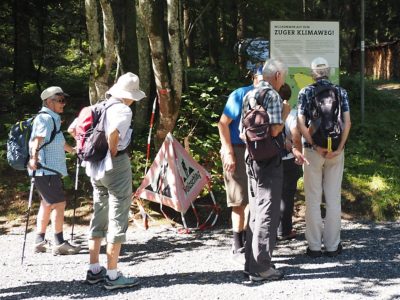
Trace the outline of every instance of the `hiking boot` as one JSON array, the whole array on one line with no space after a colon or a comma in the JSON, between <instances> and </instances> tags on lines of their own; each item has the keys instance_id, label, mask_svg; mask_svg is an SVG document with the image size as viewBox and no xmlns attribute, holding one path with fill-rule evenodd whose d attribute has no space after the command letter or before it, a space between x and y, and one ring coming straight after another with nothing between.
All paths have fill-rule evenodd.
<instances>
[{"instance_id":1,"label":"hiking boot","mask_svg":"<svg viewBox=\"0 0 400 300\"><path fill-rule=\"evenodd\" d=\"M312 258L317 258L322 256L322 252L319 250L315 251L310 249L311 248L307 248L306 253L306 255Z\"/></svg>"},{"instance_id":2,"label":"hiking boot","mask_svg":"<svg viewBox=\"0 0 400 300\"><path fill-rule=\"evenodd\" d=\"M256 282L261 281L270 281L279 280L283 278L284 277L283 273L279 270L275 269L271 267L267 271L251 274L249 275L249 279L252 281Z\"/></svg>"},{"instance_id":3,"label":"hiking boot","mask_svg":"<svg viewBox=\"0 0 400 300\"><path fill-rule=\"evenodd\" d=\"M72 255L76 254L80 252L81 248L80 246L76 246L72 245L67 241L66 241L62 244L58 245L54 245L52 251L53 255Z\"/></svg>"},{"instance_id":4,"label":"hiking boot","mask_svg":"<svg viewBox=\"0 0 400 300\"><path fill-rule=\"evenodd\" d=\"M49 242L46 240L41 241L43 242L37 243L35 244L34 249L34 253L43 253L47 252L47 250L49 246Z\"/></svg>"},{"instance_id":5,"label":"hiking boot","mask_svg":"<svg viewBox=\"0 0 400 300\"><path fill-rule=\"evenodd\" d=\"M86 280L87 283L91 284L95 284L102 281L105 281L106 273L107 273L106 268L102 267L101 268L100 272L96 273L94 273L90 270L87 271Z\"/></svg>"},{"instance_id":6,"label":"hiking boot","mask_svg":"<svg viewBox=\"0 0 400 300\"><path fill-rule=\"evenodd\" d=\"M295 230L292 230L289 234L285 235L278 235L277 238L278 241L284 241L294 239L296 238L297 234Z\"/></svg>"},{"instance_id":7,"label":"hiking boot","mask_svg":"<svg viewBox=\"0 0 400 300\"><path fill-rule=\"evenodd\" d=\"M338 250L332 251L325 251L325 255L329 257L335 257L342 253L343 249L342 245L340 244L342 243L339 243L337 249Z\"/></svg>"},{"instance_id":8,"label":"hiking boot","mask_svg":"<svg viewBox=\"0 0 400 300\"><path fill-rule=\"evenodd\" d=\"M122 288L126 288L135 286L139 284L139 279L134 277L130 277L130 278L124 276L119 271L118 276L115 280L111 280L107 275L105 279L105 283L104 287L108 290L112 290Z\"/></svg>"}]
</instances>

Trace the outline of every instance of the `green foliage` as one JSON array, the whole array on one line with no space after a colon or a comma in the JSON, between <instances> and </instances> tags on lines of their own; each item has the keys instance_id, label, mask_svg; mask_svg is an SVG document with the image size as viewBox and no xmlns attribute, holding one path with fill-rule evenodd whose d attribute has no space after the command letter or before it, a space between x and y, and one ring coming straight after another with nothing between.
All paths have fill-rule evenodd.
<instances>
[{"instance_id":1,"label":"green foliage","mask_svg":"<svg viewBox=\"0 0 400 300\"><path fill-rule=\"evenodd\" d=\"M365 122L361 125L360 100L360 82L358 76L341 78L342 83L349 92L351 104L352 127L346 150L346 167L344 175L345 200L344 206L370 216L379 220L399 218L400 214L400 175L398 171L400 160L398 153L400 132L397 120L397 116L400 106L398 99L400 94L399 89L396 93L376 89L379 83L366 81L365 94Z\"/></svg>"}]
</instances>

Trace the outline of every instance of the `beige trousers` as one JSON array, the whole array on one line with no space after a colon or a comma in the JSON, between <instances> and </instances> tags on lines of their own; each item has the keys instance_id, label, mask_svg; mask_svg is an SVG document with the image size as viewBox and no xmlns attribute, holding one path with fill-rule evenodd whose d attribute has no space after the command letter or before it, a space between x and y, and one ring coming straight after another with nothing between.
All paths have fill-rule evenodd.
<instances>
[{"instance_id":1,"label":"beige trousers","mask_svg":"<svg viewBox=\"0 0 400 300\"><path fill-rule=\"evenodd\" d=\"M306 213L305 217L306 223L306 230L305 235L308 243L308 247L313 251L317 251L321 250L321 244L323 243L326 251L336 251L340 240L341 218L341 187L344 165L344 151L339 155L331 159L326 159L313 150L305 147L304 154L310 164L304 166L304 187L306 202ZM322 219L321 212L321 207L322 195L324 195L326 207L326 214L324 219Z\"/></svg>"}]
</instances>

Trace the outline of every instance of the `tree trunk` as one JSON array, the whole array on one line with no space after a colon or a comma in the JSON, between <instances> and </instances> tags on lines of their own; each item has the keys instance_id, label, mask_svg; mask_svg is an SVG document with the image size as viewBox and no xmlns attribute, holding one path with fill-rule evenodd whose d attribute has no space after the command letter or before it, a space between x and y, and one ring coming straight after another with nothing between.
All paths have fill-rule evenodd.
<instances>
[{"instance_id":1,"label":"tree trunk","mask_svg":"<svg viewBox=\"0 0 400 300\"><path fill-rule=\"evenodd\" d=\"M150 50L148 37L144 25L145 21L145 17L143 13L142 9L137 0L136 7L137 16L136 21L136 27L138 58L138 64L139 66L138 73L140 81L141 90L145 92L147 97L141 101L137 102L133 107L134 111L134 118L133 120L135 132L140 133L147 129L149 126L149 113L148 115L149 104L152 104L155 96L150 94L151 78L152 74L151 69Z\"/></svg>"},{"instance_id":2,"label":"tree trunk","mask_svg":"<svg viewBox=\"0 0 400 300\"><path fill-rule=\"evenodd\" d=\"M217 68L219 64L218 53L219 40L218 38L217 15L217 7L218 9L217 2L214 0L209 0L212 1L211 5L207 13L206 12L206 17L208 20L208 22L205 22L207 27L206 30L208 33L208 38L209 58L209 63L212 67Z\"/></svg>"},{"instance_id":3,"label":"tree trunk","mask_svg":"<svg viewBox=\"0 0 400 300\"><path fill-rule=\"evenodd\" d=\"M183 18L184 38L184 42L186 53L186 63L187 67L193 67L195 64L195 58L193 48L193 30L191 30L190 25L192 24L193 20L193 16L192 11L188 2L190 2L188 0L184 0L183 3Z\"/></svg>"},{"instance_id":4,"label":"tree trunk","mask_svg":"<svg viewBox=\"0 0 400 300\"><path fill-rule=\"evenodd\" d=\"M17 90L17 85L25 80L30 80L35 79L35 69L33 64L33 60L31 50L30 29L29 24L30 20L30 16L28 4L24 1L14 0L12 8L15 32L14 30L14 68L13 66L14 92Z\"/></svg>"},{"instance_id":5,"label":"tree trunk","mask_svg":"<svg viewBox=\"0 0 400 300\"><path fill-rule=\"evenodd\" d=\"M155 144L157 148L163 141L168 133L173 131L179 111L182 83L182 67L178 65L183 62L178 58L177 49L180 47L174 44L177 39L179 44L179 29L174 23L174 19L177 15L178 4L178 0L174 0L168 1L168 20L173 23L168 24L168 34L170 42L171 54L171 69L169 69L166 51L166 43L163 39L164 18L163 17L163 6L159 5L159 0L140 0L140 4L143 8L143 12L146 17L145 27L149 37L154 75L158 95L160 116L157 128ZM169 75L175 73L172 77L172 82L170 82ZM172 85L177 84L177 86Z\"/></svg>"},{"instance_id":6,"label":"tree trunk","mask_svg":"<svg viewBox=\"0 0 400 300\"><path fill-rule=\"evenodd\" d=\"M111 2L116 31L116 50L120 66L120 72L123 74L129 72L138 73L138 60L136 30L136 10L134 1L130 0L115 0Z\"/></svg>"},{"instance_id":7,"label":"tree trunk","mask_svg":"<svg viewBox=\"0 0 400 300\"><path fill-rule=\"evenodd\" d=\"M110 2L107 0L100 0L101 10L102 8L103 32L103 45L100 39L99 19L97 11L98 9L98 4L97 0L85 0L86 18L88 33L90 57L91 57L91 70L89 84L89 93L90 103L93 104L105 97L105 93L109 87L108 81L113 62L115 61L115 55L114 46L115 48L114 33L115 27Z\"/></svg>"}]
</instances>

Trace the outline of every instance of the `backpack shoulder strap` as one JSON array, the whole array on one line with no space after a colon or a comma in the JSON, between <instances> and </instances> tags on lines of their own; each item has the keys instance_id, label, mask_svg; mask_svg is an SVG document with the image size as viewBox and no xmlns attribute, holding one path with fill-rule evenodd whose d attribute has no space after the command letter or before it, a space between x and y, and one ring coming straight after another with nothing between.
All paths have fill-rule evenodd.
<instances>
[{"instance_id":1,"label":"backpack shoulder strap","mask_svg":"<svg viewBox=\"0 0 400 300\"><path fill-rule=\"evenodd\" d=\"M256 103L257 105L261 105L261 106L263 105L263 101L267 93L270 89L271 88L265 87L261 88L260 88L256 98Z\"/></svg>"},{"instance_id":2,"label":"backpack shoulder strap","mask_svg":"<svg viewBox=\"0 0 400 300\"><path fill-rule=\"evenodd\" d=\"M52 142L57 134L60 132L61 132L61 126L59 130L57 130L56 124L54 119L49 113L42 111L38 113L41 114L46 114L50 116L53 122L53 129L51 133L49 141L44 143L44 144L39 147L39 150L43 148Z\"/></svg>"}]
</instances>

